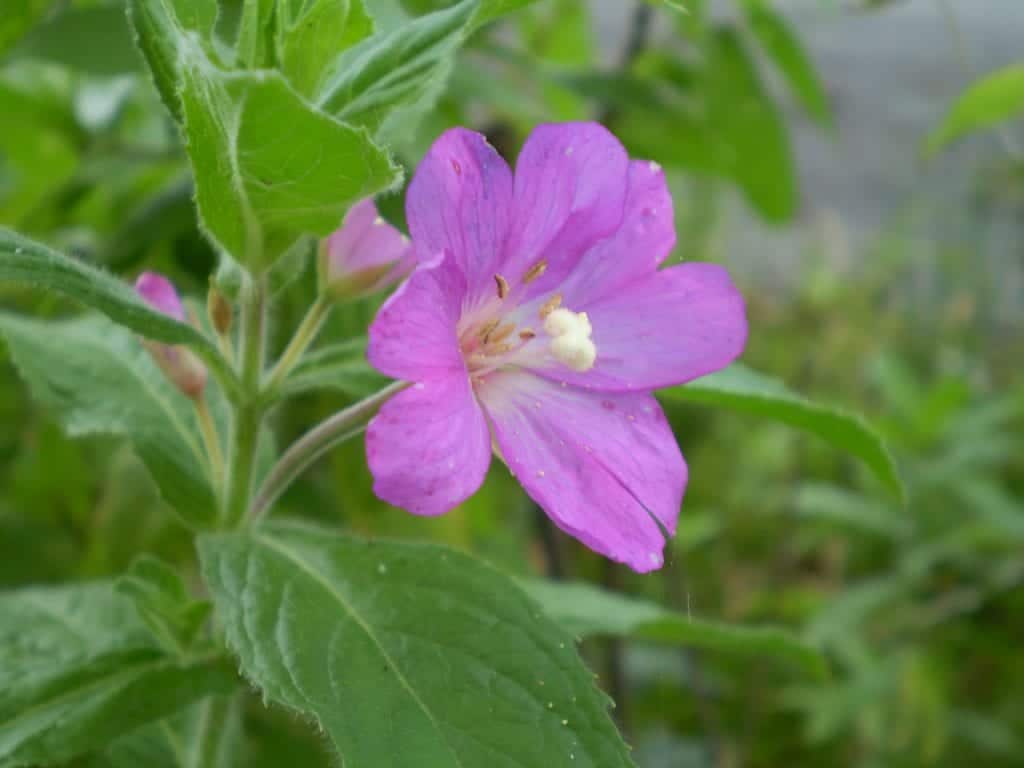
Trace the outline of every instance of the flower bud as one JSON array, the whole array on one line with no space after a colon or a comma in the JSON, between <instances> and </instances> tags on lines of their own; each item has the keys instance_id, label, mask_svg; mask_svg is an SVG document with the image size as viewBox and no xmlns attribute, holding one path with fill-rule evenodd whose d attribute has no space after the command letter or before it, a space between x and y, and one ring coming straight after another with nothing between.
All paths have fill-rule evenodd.
<instances>
[{"instance_id":1,"label":"flower bud","mask_svg":"<svg viewBox=\"0 0 1024 768\"><path fill-rule=\"evenodd\" d=\"M143 339L143 343L155 362L174 385L189 398L196 399L202 394L207 378L206 366L186 346L174 345ZM187 322L184 307L172 283L162 275L152 272L144 272L136 281L135 288L140 297L154 309L181 322Z\"/></svg>"},{"instance_id":2,"label":"flower bud","mask_svg":"<svg viewBox=\"0 0 1024 768\"><path fill-rule=\"evenodd\" d=\"M369 198L358 203L349 210L340 228L321 242L319 256L319 270L321 290L335 299L351 299L375 293L397 282L410 273L414 265L412 250L409 240L380 216L373 200Z\"/></svg>"},{"instance_id":3,"label":"flower bud","mask_svg":"<svg viewBox=\"0 0 1024 768\"><path fill-rule=\"evenodd\" d=\"M229 301L217 288L215 283L211 280L207 300L207 310L210 322L217 334L224 337L230 330L233 317L233 310Z\"/></svg>"}]
</instances>

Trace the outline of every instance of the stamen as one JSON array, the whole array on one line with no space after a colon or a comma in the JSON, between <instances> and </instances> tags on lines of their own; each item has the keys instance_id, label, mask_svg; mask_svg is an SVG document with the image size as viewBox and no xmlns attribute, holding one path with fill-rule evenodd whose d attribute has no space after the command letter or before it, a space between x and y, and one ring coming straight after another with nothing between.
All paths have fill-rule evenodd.
<instances>
[{"instance_id":1,"label":"stamen","mask_svg":"<svg viewBox=\"0 0 1024 768\"><path fill-rule=\"evenodd\" d=\"M497 287L497 294L499 299L504 299L509 294L510 288L506 279L501 274L495 274L494 277Z\"/></svg>"},{"instance_id":2,"label":"stamen","mask_svg":"<svg viewBox=\"0 0 1024 768\"><path fill-rule=\"evenodd\" d=\"M527 328L519 332L519 338L524 341L528 341L536 337L536 334L531 328Z\"/></svg>"},{"instance_id":3,"label":"stamen","mask_svg":"<svg viewBox=\"0 0 1024 768\"><path fill-rule=\"evenodd\" d=\"M562 294L555 294L540 307L539 314L540 319L544 319L552 312L560 306L562 301Z\"/></svg>"},{"instance_id":4,"label":"stamen","mask_svg":"<svg viewBox=\"0 0 1024 768\"><path fill-rule=\"evenodd\" d=\"M512 350L512 345L508 343L501 343L489 345L485 348L483 354L488 357L502 355Z\"/></svg>"},{"instance_id":5,"label":"stamen","mask_svg":"<svg viewBox=\"0 0 1024 768\"><path fill-rule=\"evenodd\" d=\"M542 259L532 266L524 275L521 282L525 285L530 283L543 275L547 268L547 261Z\"/></svg>"},{"instance_id":6,"label":"stamen","mask_svg":"<svg viewBox=\"0 0 1024 768\"><path fill-rule=\"evenodd\" d=\"M485 323L480 329L477 336L485 342L490 334L499 324L500 320L496 318Z\"/></svg>"},{"instance_id":7,"label":"stamen","mask_svg":"<svg viewBox=\"0 0 1024 768\"><path fill-rule=\"evenodd\" d=\"M484 339L485 343L492 344L501 342L509 336L515 331L515 324L511 323L506 323L493 331Z\"/></svg>"}]
</instances>

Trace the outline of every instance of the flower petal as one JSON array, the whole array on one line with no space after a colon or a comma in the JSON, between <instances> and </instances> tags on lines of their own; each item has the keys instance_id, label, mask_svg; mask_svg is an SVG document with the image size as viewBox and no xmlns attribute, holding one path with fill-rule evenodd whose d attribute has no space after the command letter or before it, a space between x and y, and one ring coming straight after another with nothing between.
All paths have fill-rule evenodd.
<instances>
[{"instance_id":1,"label":"flower petal","mask_svg":"<svg viewBox=\"0 0 1024 768\"><path fill-rule=\"evenodd\" d=\"M501 456L525 489L558 526L594 550L644 573L662 566L665 541L660 526L674 534L687 477L687 468L661 408L651 395L593 393L561 386L524 372L497 374L478 385L478 392L489 417Z\"/></svg>"},{"instance_id":2,"label":"flower petal","mask_svg":"<svg viewBox=\"0 0 1024 768\"><path fill-rule=\"evenodd\" d=\"M433 145L419 166L407 192L406 211L411 235L419 253L433 254L448 250L465 275L472 293L482 290L493 292L494 278L508 231L508 219L512 206L512 175L509 167L482 135L462 128L454 128L444 133Z\"/></svg>"},{"instance_id":3,"label":"flower petal","mask_svg":"<svg viewBox=\"0 0 1024 768\"><path fill-rule=\"evenodd\" d=\"M141 273L135 284L135 290L144 301L156 310L181 322L186 322L186 317L182 303L172 282L164 276L156 272L149 271Z\"/></svg>"},{"instance_id":4,"label":"flower petal","mask_svg":"<svg viewBox=\"0 0 1024 768\"><path fill-rule=\"evenodd\" d=\"M491 448L489 431L481 409L472 392L467 375L463 373L425 383L417 383L389 400L369 424L366 437L367 460L374 479L374 492L383 500L417 515L438 515L448 511L471 496L481 485L490 464Z\"/></svg>"},{"instance_id":5,"label":"flower petal","mask_svg":"<svg viewBox=\"0 0 1024 768\"><path fill-rule=\"evenodd\" d=\"M345 280L363 271L374 271L382 267L409 261L411 249L408 239L379 216L378 210L372 197L355 204L347 213L341 227L326 239L327 259L327 277L329 282Z\"/></svg>"},{"instance_id":6,"label":"flower petal","mask_svg":"<svg viewBox=\"0 0 1024 768\"><path fill-rule=\"evenodd\" d=\"M537 126L525 144L516 164L513 214L505 261L500 268L514 289L541 261L546 262L546 269L523 290L522 297L535 296L561 283L588 249L617 230L623 216L629 165L628 156L619 141L601 125L594 123L567 123Z\"/></svg>"},{"instance_id":7,"label":"flower petal","mask_svg":"<svg viewBox=\"0 0 1024 768\"><path fill-rule=\"evenodd\" d=\"M684 383L725 367L742 353L747 337L747 325L743 299L722 266L696 262L682 264L652 273L589 304L574 306L574 310L586 311L592 327L592 339L597 349L596 363L590 371L576 373L548 356L538 372L547 378L588 389L607 391L649 390Z\"/></svg>"},{"instance_id":8,"label":"flower petal","mask_svg":"<svg viewBox=\"0 0 1024 768\"><path fill-rule=\"evenodd\" d=\"M645 161L632 161L629 167L629 179L623 220L614 235L600 242L589 250L558 289L565 305L573 308L582 307L657 269L674 247L676 238L673 203L664 172L658 164Z\"/></svg>"},{"instance_id":9,"label":"flower petal","mask_svg":"<svg viewBox=\"0 0 1024 768\"><path fill-rule=\"evenodd\" d=\"M459 347L456 328L466 291L466 281L460 269L449 254L441 254L419 266L412 274L381 307L369 330L368 359L372 366L385 375L412 381L422 381L448 377L455 373L464 373L465 367Z\"/></svg>"}]
</instances>

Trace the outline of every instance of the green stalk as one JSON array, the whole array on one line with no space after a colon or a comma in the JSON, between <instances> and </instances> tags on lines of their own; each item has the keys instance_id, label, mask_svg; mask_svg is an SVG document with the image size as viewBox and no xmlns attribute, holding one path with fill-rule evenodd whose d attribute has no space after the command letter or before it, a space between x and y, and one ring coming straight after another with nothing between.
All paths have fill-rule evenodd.
<instances>
[{"instance_id":1,"label":"green stalk","mask_svg":"<svg viewBox=\"0 0 1024 768\"><path fill-rule=\"evenodd\" d=\"M201 433L218 493L222 490L222 485L224 481L224 461L221 449L220 439L205 397L201 394L194 402Z\"/></svg>"},{"instance_id":2,"label":"green stalk","mask_svg":"<svg viewBox=\"0 0 1024 768\"><path fill-rule=\"evenodd\" d=\"M261 278L250 285L243 296L240 333L241 337L241 373L242 397L235 410L233 428L233 434L224 521L228 527L234 527L242 520L250 498L257 445L263 414L263 408L259 401L260 380L262 373L265 330L265 283Z\"/></svg>"},{"instance_id":3,"label":"green stalk","mask_svg":"<svg viewBox=\"0 0 1024 768\"><path fill-rule=\"evenodd\" d=\"M264 388L264 392L271 396L284 381L300 360L302 356L315 339L328 315L333 303L322 294L311 306L278 362L273 369Z\"/></svg>"},{"instance_id":4,"label":"green stalk","mask_svg":"<svg viewBox=\"0 0 1024 768\"><path fill-rule=\"evenodd\" d=\"M256 520L265 514L273 503L299 475L331 448L361 433L368 422L386 400L408 386L408 382L395 382L382 390L334 415L313 428L291 446L272 468L253 502L250 512L251 519Z\"/></svg>"}]
</instances>

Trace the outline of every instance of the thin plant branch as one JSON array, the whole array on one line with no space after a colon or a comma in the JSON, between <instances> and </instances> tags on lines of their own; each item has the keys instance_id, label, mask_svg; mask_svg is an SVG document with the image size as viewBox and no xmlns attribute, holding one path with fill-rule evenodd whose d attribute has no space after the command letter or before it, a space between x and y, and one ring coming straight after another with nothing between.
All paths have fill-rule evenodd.
<instances>
[{"instance_id":1,"label":"thin plant branch","mask_svg":"<svg viewBox=\"0 0 1024 768\"><path fill-rule=\"evenodd\" d=\"M289 487L296 477L319 459L322 455L335 446L363 432L367 423L386 400L409 386L409 382L396 382L369 397L339 412L313 428L291 446L272 468L256 496L250 510L250 517L255 520L263 516L280 495Z\"/></svg>"}]
</instances>

